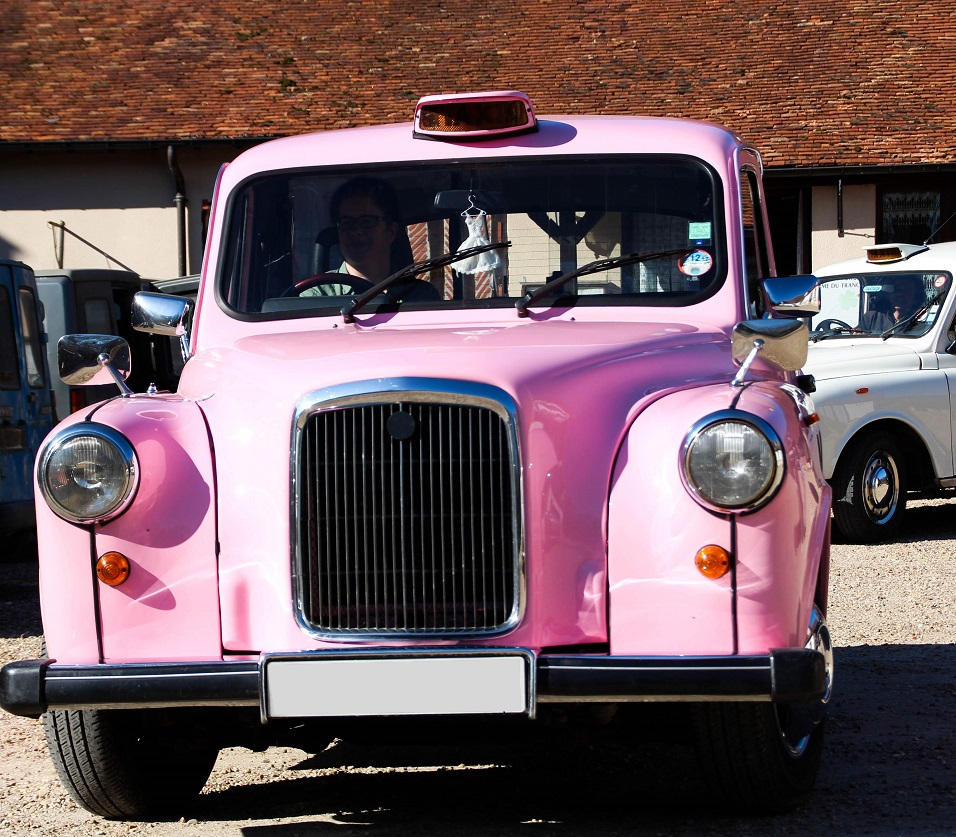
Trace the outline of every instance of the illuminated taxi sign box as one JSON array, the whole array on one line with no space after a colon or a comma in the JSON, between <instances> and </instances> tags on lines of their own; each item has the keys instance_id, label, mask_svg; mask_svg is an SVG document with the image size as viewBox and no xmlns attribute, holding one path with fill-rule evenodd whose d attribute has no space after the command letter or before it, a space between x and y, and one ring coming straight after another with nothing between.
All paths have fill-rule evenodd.
<instances>
[{"instance_id":1,"label":"illuminated taxi sign box","mask_svg":"<svg viewBox=\"0 0 956 837\"><path fill-rule=\"evenodd\" d=\"M537 130L537 121L530 98L525 94L515 91L500 91L487 93L423 96L416 108L413 133L415 137L447 140L484 139L529 132Z\"/></svg>"},{"instance_id":2,"label":"illuminated taxi sign box","mask_svg":"<svg viewBox=\"0 0 956 837\"><path fill-rule=\"evenodd\" d=\"M879 245L865 248L866 258L867 262L872 263L885 263L901 261L927 249L925 245L893 244L887 245Z\"/></svg>"}]
</instances>

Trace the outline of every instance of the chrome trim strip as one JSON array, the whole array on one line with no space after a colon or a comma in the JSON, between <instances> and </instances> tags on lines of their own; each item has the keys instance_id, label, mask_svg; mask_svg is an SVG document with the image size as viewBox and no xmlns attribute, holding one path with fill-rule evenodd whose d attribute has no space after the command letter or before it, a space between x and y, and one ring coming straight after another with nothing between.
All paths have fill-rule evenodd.
<instances>
[{"instance_id":1,"label":"chrome trim strip","mask_svg":"<svg viewBox=\"0 0 956 837\"><path fill-rule=\"evenodd\" d=\"M516 402L506 391L494 386L477 382L412 377L360 381L308 392L297 401L293 417L290 468L290 532L292 592L295 619L303 632L314 638L339 642L361 642L381 640L453 638L457 640L470 636L499 636L512 630L522 619L525 607L526 567L522 462ZM511 615L502 626L483 631L408 631L330 632L316 631L307 624L303 614L304 594L299 569L304 559L298 526L301 497L298 474L303 432L311 416L319 412L379 404L391 404L399 401L481 407L496 413L505 424L509 447L513 499L512 506L512 539L516 553L512 589L514 603Z\"/></svg>"}]
</instances>

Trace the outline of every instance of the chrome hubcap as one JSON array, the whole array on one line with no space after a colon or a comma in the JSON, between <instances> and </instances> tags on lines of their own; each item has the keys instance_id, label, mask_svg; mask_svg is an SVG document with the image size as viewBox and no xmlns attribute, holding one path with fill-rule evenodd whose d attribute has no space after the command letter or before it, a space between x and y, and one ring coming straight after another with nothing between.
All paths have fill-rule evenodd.
<instances>
[{"instance_id":1,"label":"chrome hubcap","mask_svg":"<svg viewBox=\"0 0 956 837\"><path fill-rule=\"evenodd\" d=\"M833 650L828 628L818 608L814 605L808 630L807 648L821 653L824 657L825 673L825 691L819 700L813 703L799 704L775 705L776 719L780 738L786 752L793 758L799 758L805 751L809 744L812 733L825 717L827 704L832 693L833 673Z\"/></svg>"},{"instance_id":2,"label":"chrome hubcap","mask_svg":"<svg viewBox=\"0 0 956 837\"><path fill-rule=\"evenodd\" d=\"M861 484L863 505L868 517L878 524L886 523L895 513L899 500L899 473L894 459L884 451L876 451L871 456L864 467Z\"/></svg>"}]
</instances>

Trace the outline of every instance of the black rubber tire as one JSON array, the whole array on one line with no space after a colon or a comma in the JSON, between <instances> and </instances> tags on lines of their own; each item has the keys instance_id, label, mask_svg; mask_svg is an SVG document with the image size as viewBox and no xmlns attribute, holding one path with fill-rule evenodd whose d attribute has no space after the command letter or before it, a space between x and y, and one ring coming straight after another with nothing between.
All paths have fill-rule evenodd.
<instances>
[{"instance_id":1,"label":"black rubber tire","mask_svg":"<svg viewBox=\"0 0 956 837\"><path fill-rule=\"evenodd\" d=\"M48 747L60 781L77 803L92 813L109 819L180 818L196 798L210 775L219 748L200 732L186 710L63 710L45 713L44 723Z\"/></svg>"},{"instance_id":2,"label":"black rubber tire","mask_svg":"<svg viewBox=\"0 0 956 837\"><path fill-rule=\"evenodd\" d=\"M825 719L815 727L804 749L797 756L784 744L777 713L787 711L770 703L717 703L695 706L695 726L698 756L703 772L703 781L714 788L716 806L737 814L776 814L791 810L804 802L815 784L821 760L825 727Z\"/></svg>"},{"instance_id":3,"label":"black rubber tire","mask_svg":"<svg viewBox=\"0 0 956 837\"><path fill-rule=\"evenodd\" d=\"M847 542L871 544L893 540L898 536L906 508L907 476L905 464L900 447L887 432L877 431L865 435L843 452L832 479L834 525ZM867 476L878 463L886 465L890 480L890 497L896 497L883 510L871 497L866 488Z\"/></svg>"}]
</instances>

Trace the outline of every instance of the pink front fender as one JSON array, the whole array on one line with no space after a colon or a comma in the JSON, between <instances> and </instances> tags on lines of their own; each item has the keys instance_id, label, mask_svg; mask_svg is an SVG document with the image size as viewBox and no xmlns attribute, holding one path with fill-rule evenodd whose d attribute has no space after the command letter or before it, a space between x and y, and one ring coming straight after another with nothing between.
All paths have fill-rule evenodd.
<instances>
[{"instance_id":1,"label":"pink front fender","mask_svg":"<svg viewBox=\"0 0 956 837\"><path fill-rule=\"evenodd\" d=\"M729 575L716 581L704 578L693 563L697 550L710 543L731 549L731 528L727 519L706 511L688 495L679 477L679 452L686 432L702 415L728 407L730 388L724 385L673 393L643 409L629 430L617 462L611 487L608 526L608 544L611 653L641 655L719 655L733 653L733 601Z\"/></svg>"},{"instance_id":2,"label":"pink front fender","mask_svg":"<svg viewBox=\"0 0 956 837\"><path fill-rule=\"evenodd\" d=\"M819 466L815 435L806 428L807 406L791 391L771 382L734 390L727 384L667 395L640 412L623 444L612 482L608 526L611 653L667 655L766 654L771 648L803 647L818 581L826 571L830 493ZM700 418L730 406L763 419L775 429L783 445L786 472L775 497L755 512L733 515L706 510L689 495L680 479L680 452L686 433ZM734 571L715 581L698 573L694 561L698 549L711 543L722 547L732 554Z\"/></svg>"},{"instance_id":3,"label":"pink front fender","mask_svg":"<svg viewBox=\"0 0 956 837\"><path fill-rule=\"evenodd\" d=\"M198 406L188 401L137 398L112 402L94 415L95 420L114 425L135 447L141 470L140 486L133 504L122 516L96 529L96 555L115 549L128 557L132 565L129 579L117 588L98 583L104 662L221 659L221 634L218 601L215 513L215 483L206 423Z\"/></svg>"},{"instance_id":4,"label":"pink front fender","mask_svg":"<svg viewBox=\"0 0 956 837\"><path fill-rule=\"evenodd\" d=\"M740 654L764 653L771 647L802 647L807 639L807 630L817 588L822 578L823 595L828 574L831 492L820 467L818 438L819 424L813 425L808 433L803 419L806 414L803 410L795 414L788 409L791 405L779 399L779 389L768 383L747 387L741 398L739 407L763 418L777 430L784 444L787 476L777 495L768 505L752 515L741 516L738 521L737 612ZM825 599L817 603L825 610Z\"/></svg>"}]
</instances>

